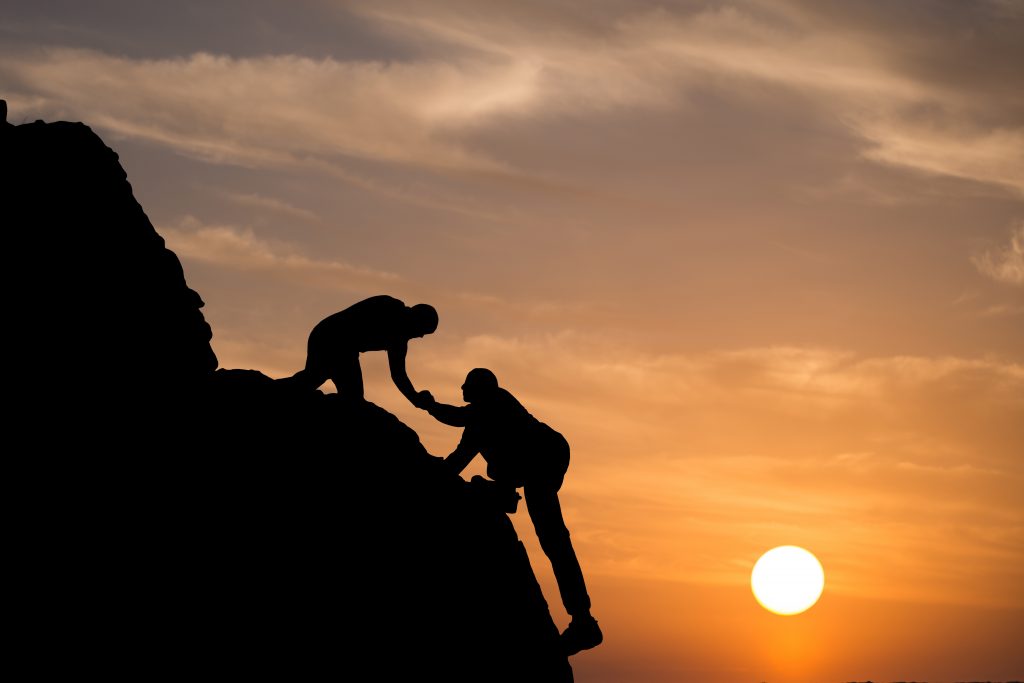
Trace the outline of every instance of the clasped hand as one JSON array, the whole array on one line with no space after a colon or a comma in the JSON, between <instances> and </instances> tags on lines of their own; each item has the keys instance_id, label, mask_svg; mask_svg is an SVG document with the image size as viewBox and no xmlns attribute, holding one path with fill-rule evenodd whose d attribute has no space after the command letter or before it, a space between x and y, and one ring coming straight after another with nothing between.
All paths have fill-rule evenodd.
<instances>
[{"instance_id":1,"label":"clasped hand","mask_svg":"<svg viewBox=\"0 0 1024 683\"><path fill-rule=\"evenodd\" d=\"M412 403L416 407L422 409L427 410L435 404L436 400L428 390L418 391Z\"/></svg>"}]
</instances>

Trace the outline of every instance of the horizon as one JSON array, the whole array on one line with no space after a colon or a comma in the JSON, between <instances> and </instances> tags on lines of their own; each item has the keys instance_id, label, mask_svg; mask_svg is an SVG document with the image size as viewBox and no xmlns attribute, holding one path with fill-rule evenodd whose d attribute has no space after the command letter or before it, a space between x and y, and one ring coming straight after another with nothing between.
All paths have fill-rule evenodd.
<instances>
[{"instance_id":1,"label":"horizon","mask_svg":"<svg viewBox=\"0 0 1024 683\"><path fill-rule=\"evenodd\" d=\"M220 365L286 378L303 367L308 333L322 318L377 293L438 308L438 331L410 342L407 369L414 385L449 403L462 405L460 386L469 368L486 367L537 417L567 436L573 456L560 498L606 642L571 659L578 682L1019 681L1024 675L1019 626L1024 616L1024 194L1024 5L1008 0L874 4L833 1L467 3L355 2L188 2L168 7L155 2L12 2L0 9L0 91L11 122L82 120L118 153L136 197L203 299ZM808 548L825 568L825 592L809 611L789 617L768 613L750 593L750 573L761 554L780 544ZM410 405L390 381L385 353L361 355L367 397L413 427L434 456L450 453L461 436ZM523 509L512 516L560 629L568 623L549 566ZM465 476L485 471L478 457Z\"/></svg>"}]
</instances>

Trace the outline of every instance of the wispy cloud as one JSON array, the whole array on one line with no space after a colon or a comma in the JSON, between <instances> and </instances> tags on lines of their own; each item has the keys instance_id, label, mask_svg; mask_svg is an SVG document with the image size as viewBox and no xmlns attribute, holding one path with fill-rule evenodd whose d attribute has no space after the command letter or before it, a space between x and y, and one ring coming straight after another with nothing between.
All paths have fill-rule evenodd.
<instances>
[{"instance_id":1,"label":"wispy cloud","mask_svg":"<svg viewBox=\"0 0 1024 683\"><path fill-rule=\"evenodd\" d=\"M776 435L756 448L766 454L815 454L821 442L829 441L829 424L841 425L847 442L830 446L839 452L884 448L907 455L956 460L967 457L967 450L982 459L1006 452L1006 443L991 452L974 452L975 447L957 434L983 430L989 419L1005 426L1000 417L1024 410L1024 366L995 359L909 356L861 357L849 351L793 347L777 347L689 354L651 355L592 336L567 333L546 336L513 338L486 335L471 337L458 353L430 360L438 379L457 389L463 375L470 367L490 367L501 378L515 378L517 392L526 392L531 403L571 421L581 438L604 452L627 447L637 433L662 451L673 443L677 457L708 451L735 452L754 447L749 437L751 428ZM867 430L850 430L853 419ZM728 427L739 422L747 424L743 431ZM968 402L962 392L968 386L973 396ZM948 427L952 431L941 438L937 434Z\"/></svg>"},{"instance_id":2,"label":"wispy cloud","mask_svg":"<svg viewBox=\"0 0 1024 683\"><path fill-rule=\"evenodd\" d=\"M1024 285L1024 221L1014 228L1007 245L991 249L973 257L972 261L981 273L997 281L1014 285Z\"/></svg>"},{"instance_id":3,"label":"wispy cloud","mask_svg":"<svg viewBox=\"0 0 1024 683\"><path fill-rule=\"evenodd\" d=\"M895 166L907 167L926 172L957 177L1000 186L1024 193L1024 127L1013 129L980 129L976 126L965 126L960 130L937 128L933 125L911 122L894 115L876 118L864 117L853 124L872 145L865 153L868 158Z\"/></svg>"},{"instance_id":4,"label":"wispy cloud","mask_svg":"<svg viewBox=\"0 0 1024 683\"><path fill-rule=\"evenodd\" d=\"M228 269L258 271L299 280L322 287L346 289L393 283L401 278L396 274L336 261L319 260L303 255L294 247L283 242L261 239L250 229L227 225L207 225L193 217L186 217L176 227L160 226L159 231L165 238L169 247L185 260L205 263Z\"/></svg>"},{"instance_id":5,"label":"wispy cloud","mask_svg":"<svg viewBox=\"0 0 1024 683\"><path fill-rule=\"evenodd\" d=\"M48 109L73 110L93 123L114 132L166 144L203 159L247 165L288 164L309 157L320 159L349 156L379 161L493 171L502 166L444 136L444 131L453 119L466 123L497 108L514 107L516 101L530 98L531 71L518 64L481 64L342 62L331 59L316 60L286 55L239 59L202 53L172 59L134 60L87 50L57 48L5 59L0 74L6 86L44 99Z\"/></svg>"},{"instance_id":6,"label":"wispy cloud","mask_svg":"<svg viewBox=\"0 0 1024 683\"><path fill-rule=\"evenodd\" d=\"M291 204L283 200L273 197L264 196L257 193L227 193L227 198L236 204L260 210L273 212L312 223L322 222L321 218L314 212Z\"/></svg>"},{"instance_id":7,"label":"wispy cloud","mask_svg":"<svg viewBox=\"0 0 1024 683\"><path fill-rule=\"evenodd\" d=\"M995 304L986 308L978 314L982 317L1007 317L1024 316L1024 305L1016 304L1007 304Z\"/></svg>"},{"instance_id":8,"label":"wispy cloud","mask_svg":"<svg viewBox=\"0 0 1024 683\"><path fill-rule=\"evenodd\" d=\"M404 28L411 35L426 36L507 61L527 59L536 69L535 97L521 111L529 113L569 113L627 107L685 106L689 91L709 88L750 97L755 82L797 93L817 115L841 121L864 141L864 155L873 161L931 173L971 179L1024 193L1024 120L1012 113L1024 111L1024 95L973 78L950 83L946 74L931 73L904 63L908 52L900 35L880 23L852 33L839 16L830 16L827 9L798 2L739 2L727 6L688 11L640 3L621 13L602 6L586 19L570 16L551 23L558 10L462 12L460 3L445 3L427 13L406 2L384 2L360 9L378 20ZM939 37L931 41L915 40L914 47L920 62L949 54L950 42ZM954 48L979 61L996 61L1000 53L987 54L985 41L958 41Z\"/></svg>"},{"instance_id":9,"label":"wispy cloud","mask_svg":"<svg viewBox=\"0 0 1024 683\"><path fill-rule=\"evenodd\" d=\"M1024 94L981 79L960 79L914 67L956 49L967 59L993 61L1000 55L986 53L986 41L916 41L911 65L900 36L888 31L883 21L853 33L826 10L794 1L781 3L743 2L695 11L638 3L625 10L599 4L588 15L529 5L510 11L475 4L471 13L460 3L383 2L347 7L412 45L423 46L419 57L402 62L317 60L290 55L237 58L201 53L170 59L133 60L88 50L47 49L29 56L6 56L0 68L0 83L49 110L74 110L78 115L115 132L160 142L205 159L250 165L292 163L299 160L348 157L427 168L493 172L509 171L509 165L476 145L472 134L514 119L686 106L691 92L710 89L737 97L757 97L758 86L793 94L793 103L825 123L842 122L863 141L864 157L879 163L974 180L1024 193L1024 142ZM977 8L981 17L1001 7Z\"/></svg>"}]
</instances>

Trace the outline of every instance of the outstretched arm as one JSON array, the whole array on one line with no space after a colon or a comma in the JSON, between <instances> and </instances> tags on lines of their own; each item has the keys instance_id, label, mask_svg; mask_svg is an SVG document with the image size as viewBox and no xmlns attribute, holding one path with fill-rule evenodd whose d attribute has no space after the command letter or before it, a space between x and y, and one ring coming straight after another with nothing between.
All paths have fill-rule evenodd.
<instances>
[{"instance_id":1,"label":"outstretched arm","mask_svg":"<svg viewBox=\"0 0 1024 683\"><path fill-rule=\"evenodd\" d=\"M422 407L425 397L421 397L414 388L408 376L406 368L407 342L403 342L387 349L390 373L394 383L401 393L415 406ZM420 392L427 395L427 392Z\"/></svg>"},{"instance_id":2,"label":"outstretched arm","mask_svg":"<svg viewBox=\"0 0 1024 683\"><path fill-rule=\"evenodd\" d=\"M424 407L430 415L440 422L447 425L455 427L466 427L469 422L469 406L458 407L433 401Z\"/></svg>"}]
</instances>

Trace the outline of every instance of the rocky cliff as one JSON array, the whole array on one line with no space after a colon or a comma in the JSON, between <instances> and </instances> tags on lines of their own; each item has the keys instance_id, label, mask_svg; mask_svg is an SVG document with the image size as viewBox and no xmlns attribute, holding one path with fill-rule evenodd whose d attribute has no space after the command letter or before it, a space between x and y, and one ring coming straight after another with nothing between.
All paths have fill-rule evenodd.
<instances>
[{"instance_id":1,"label":"rocky cliff","mask_svg":"<svg viewBox=\"0 0 1024 683\"><path fill-rule=\"evenodd\" d=\"M15 637L9 645L41 674L71 671L121 677L166 673L191 676L352 677L357 670L370 679L473 681L572 681L572 674L526 554L508 518L479 498L468 484L442 470L407 426L371 403L346 403L333 396L289 389L252 370L218 370L199 296L187 287L182 269L135 200L116 154L83 124L38 122L17 126L0 122L0 185L7 271L11 446L4 458L13 511L10 549Z\"/></svg>"}]
</instances>

